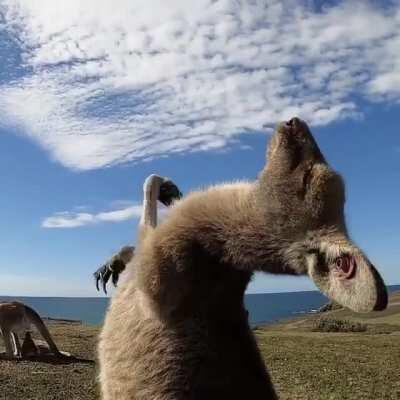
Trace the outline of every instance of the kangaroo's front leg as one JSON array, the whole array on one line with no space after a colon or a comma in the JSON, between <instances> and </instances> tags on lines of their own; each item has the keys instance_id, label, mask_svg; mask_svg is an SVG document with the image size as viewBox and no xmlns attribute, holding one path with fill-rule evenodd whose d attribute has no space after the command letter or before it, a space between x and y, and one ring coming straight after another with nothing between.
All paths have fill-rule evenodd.
<instances>
[{"instance_id":1,"label":"kangaroo's front leg","mask_svg":"<svg viewBox=\"0 0 400 400\"><path fill-rule=\"evenodd\" d=\"M14 358L14 352L11 334L10 330L8 328L2 327L1 331L2 331L3 338L5 346L6 354L7 358L12 359Z\"/></svg>"}]
</instances>

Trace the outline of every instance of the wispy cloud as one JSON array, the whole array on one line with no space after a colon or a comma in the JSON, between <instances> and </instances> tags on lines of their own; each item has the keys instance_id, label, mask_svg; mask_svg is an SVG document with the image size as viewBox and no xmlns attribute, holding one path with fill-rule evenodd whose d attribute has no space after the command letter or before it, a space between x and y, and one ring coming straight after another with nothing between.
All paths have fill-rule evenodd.
<instances>
[{"instance_id":1,"label":"wispy cloud","mask_svg":"<svg viewBox=\"0 0 400 400\"><path fill-rule=\"evenodd\" d=\"M111 211L106 211L97 213L79 212L74 212L66 211L57 213L52 216L45 218L42 222L42 228L75 228L102 222L120 222L135 218L140 218L142 211L142 205L131 205L131 206Z\"/></svg>"},{"instance_id":2,"label":"wispy cloud","mask_svg":"<svg viewBox=\"0 0 400 400\"><path fill-rule=\"evenodd\" d=\"M12 0L0 0L0 11L5 18L0 28L0 35L14 38L15 49L21 57L19 68L0 87L0 107L3 123L16 125L50 152L53 157L66 166L75 169L92 169L129 161L144 160L176 153L215 149L227 146L240 133L261 130L262 126L298 114L316 126L362 113L357 99L398 102L400 98L400 9L398 1L385 2L385 7L376 2L346 1L316 11L309 1L280 0L260 1L200 0L195 2L152 0L115 0L71 0L67 2ZM90 218L83 213L74 220Z\"/></svg>"},{"instance_id":3,"label":"wispy cloud","mask_svg":"<svg viewBox=\"0 0 400 400\"><path fill-rule=\"evenodd\" d=\"M131 202L123 201L118 201L111 204L114 206L120 205L120 207L113 210L99 212L97 213L83 212L79 209L86 209L90 208L86 206L75 208L79 211L66 211L58 212L51 216L47 217L42 221L41 226L44 228L74 228L101 223L117 223L133 219L137 219L141 217L143 208L141 204L132 204ZM163 205L162 203L157 203L158 219L160 223L166 216L170 208Z\"/></svg>"}]
</instances>

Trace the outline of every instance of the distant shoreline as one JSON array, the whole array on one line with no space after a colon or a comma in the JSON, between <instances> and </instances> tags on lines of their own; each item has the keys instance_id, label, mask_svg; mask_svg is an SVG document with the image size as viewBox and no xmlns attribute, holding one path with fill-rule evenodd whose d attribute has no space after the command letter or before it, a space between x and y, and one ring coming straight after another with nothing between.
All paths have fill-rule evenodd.
<instances>
[{"instance_id":1,"label":"distant shoreline","mask_svg":"<svg viewBox=\"0 0 400 400\"><path fill-rule=\"evenodd\" d=\"M83 321L81 320L69 319L60 318L46 317L42 317L43 321L53 323L57 323L64 324L62 323L69 324L83 324Z\"/></svg>"},{"instance_id":2,"label":"distant shoreline","mask_svg":"<svg viewBox=\"0 0 400 400\"><path fill-rule=\"evenodd\" d=\"M245 305L249 313L249 321L251 326L256 326L274 323L283 319L294 318L311 314L328 303L329 299L317 291L297 291L292 292L249 294L245 294ZM14 297L8 296L4 297L0 296L0 301L20 301L35 309L50 324L57 322L68 324L77 324L97 326L101 326L110 303L110 299L100 296L96 298L88 297L81 298L73 297L23 297L25 296ZM400 291L400 285L387 287L389 292Z\"/></svg>"},{"instance_id":3,"label":"distant shoreline","mask_svg":"<svg viewBox=\"0 0 400 400\"><path fill-rule=\"evenodd\" d=\"M96 296L44 296L22 295L4 295L0 294L0 299L12 299L16 298L49 299L91 299L96 300L101 299L108 300L113 296L106 296L102 295ZM245 293L246 296L260 295L264 295L266 294L270 295L279 294L312 293L316 292L321 293L316 289L312 290L299 290L285 291L269 292L265 292ZM400 283L396 284L392 284L385 286L390 290L388 291L393 291L400 290Z\"/></svg>"}]
</instances>

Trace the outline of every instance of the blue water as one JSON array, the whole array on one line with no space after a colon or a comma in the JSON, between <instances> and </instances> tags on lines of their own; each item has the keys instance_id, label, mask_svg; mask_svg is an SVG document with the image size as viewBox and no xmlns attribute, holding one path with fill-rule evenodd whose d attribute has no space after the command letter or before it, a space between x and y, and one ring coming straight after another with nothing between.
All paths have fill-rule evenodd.
<instances>
[{"instance_id":1,"label":"blue water","mask_svg":"<svg viewBox=\"0 0 400 400\"><path fill-rule=\"evenodd\" d=\"M307 312L317 308L321 306L327 302L327 298L317 291L306 291L302 292L275 293L257 294L249 294L245 296L245 303L248 310L251 324L255 325L274 321L293 316L298 313ZM85 323L95 325L102 323L109 300L103 297L95 298L80 298L72 297L68 298L60 297L0 297L0 301L18 300L34 308L42 316L56 318L80 320ZM388 286L389 291L400 290L400 285Z\"/></svg>"}]
</instances>

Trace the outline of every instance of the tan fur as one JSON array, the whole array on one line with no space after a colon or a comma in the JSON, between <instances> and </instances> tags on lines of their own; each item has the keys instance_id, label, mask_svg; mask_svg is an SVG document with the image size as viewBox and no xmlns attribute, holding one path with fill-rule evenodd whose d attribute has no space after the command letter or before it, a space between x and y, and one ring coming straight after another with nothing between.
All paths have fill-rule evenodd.
<instances>
[{"instance_id":1,"label":"tan fur","mask_svg":"<svg viewBox=\"0 0 400 400\"><path fill-rule=\"evenodd\" d=\"M183 196L177 186L170 179L153 174L145 180L143 187L144 195L142 217L141 217L139 233L139 243L146 237L147 231L151 232L157 225L157 213L158 215L157 201L160 201L164 206L168 207ZM110 276L115 287L119 279L119 275L125 270L126 266L133 258L135 248L132 246L125 246L93 274L95 279L96 288L99 290L99 283L102 282L103 291L107 293L106 286ZM126 278L129 279L129 274L126 274Z\"/></svg>"},{"instance_id":2,"label":"tan fur","mask_svg":"<svg viewBox=\"0 0 400 400\"><path fill-rule=\"evenodd\" d=\"M6 353L9 358L19 358L24 354L21 354L21 347L19 343L18 333L30 330L31 325L35 326L47 343L54 354L60 355L60 353L52 338L50 333L37 312L30 307L18 302L4 302L0 304L0 327L3 337L6 349Z\"/></svg>"},{"instance_id":3,"label":"tan fur","mask_svg":"<svg viewBox=\"0 0 400 400\"><path fill-rule=\"evenodd\" d=\"M285 274L308 274L326 294L357 311L386 308L387 294L382 279L369 261L348 238L344 218L344 188L342 180L328 165L304 122L294 119L279 126L271 140L267 164L256 182L221 185L190 194L173 208L167 219L156 228L147 231L130 266L136 272L117 291L108 310L99 343L100 379L103 400L130 400L277 399L248 323L243 298L246 287L254 271ZM339 267L339 261L357 263L353 273Z\"/></svg>"}]
</instances>

